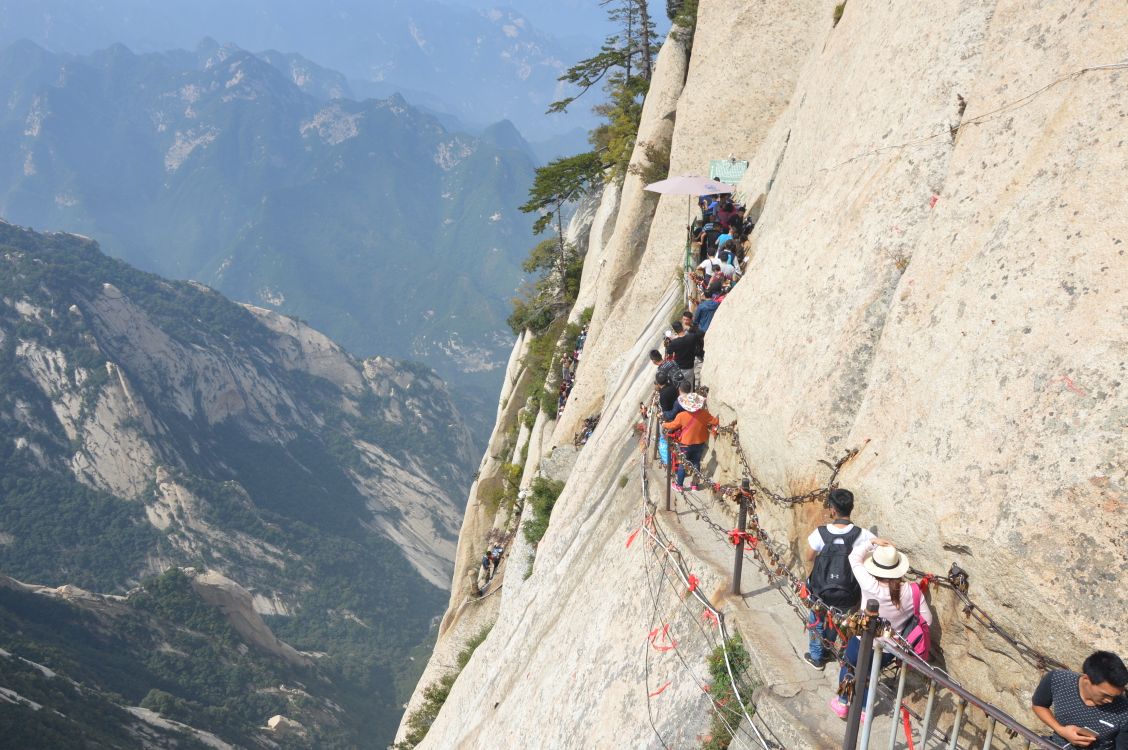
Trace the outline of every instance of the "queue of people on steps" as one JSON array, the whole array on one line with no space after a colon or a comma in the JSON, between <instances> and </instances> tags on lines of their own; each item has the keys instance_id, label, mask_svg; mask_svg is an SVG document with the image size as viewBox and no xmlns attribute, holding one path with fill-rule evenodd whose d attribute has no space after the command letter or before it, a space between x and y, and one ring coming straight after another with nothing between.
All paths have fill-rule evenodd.
<instances>
[{"instance_id":1,"label":"queue of people on steps","mask_svg":"<svg viewBox=\"0 0 1128 750\"><path fill-rule=\"evenodd\" d=\"M707 389L701 386L699 374L706 350L706 334L721 303L740 279L746 262L747 236L753 225L745 220L744 208L726 196L701 196L702 217L690 229L698 263L689 276L694 290L687 308L664 335L661 347L648 352L655 369L654 386L664 430L659 439L659 454L663 462L676 461L677 471L671 485L675 492L694 491L710 435L715 435L719 421L707 408ZM905 577L911 567L908 557L895 544L852 522L855 500L850 490L835 488L826 499L830 520L812 531L807 540L811 570L806 584L811 595L823 604L848 614L872 599L877 601L879 616L920 656L929 659L933 613L919 584ZM1080 673L1057 669L1044 675L1033 695L1032 712L1053 733L1046 738L1059 747L1098 750L1128 750L1128 670L1118 655L1098 650L1085 660ZM868 675L854 675L861 640L856 636L845 641L839 672L839 694L830 699L829 708L845 720L852 699L861 700L864 715ZM808 648L804 662L822 672L840 637L825 613L812 611L807 622ZM894 660L892 654L882 653L882 669Z\"/></svg>"}]
</instances>

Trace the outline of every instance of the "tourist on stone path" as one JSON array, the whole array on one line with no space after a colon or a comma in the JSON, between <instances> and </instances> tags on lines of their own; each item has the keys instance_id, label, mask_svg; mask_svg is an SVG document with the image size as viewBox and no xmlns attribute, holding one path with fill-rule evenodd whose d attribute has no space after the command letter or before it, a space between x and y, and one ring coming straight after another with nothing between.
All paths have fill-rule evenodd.
<instances>
[{"instance_id":1,"label":"tourist on stone path","mask_svg":"<svg viewBox=\"0 0 1128 750\"><path fill-rule=\"evenodd\" d=\"M854 506L854 496L849 490L837 488L829 493L830 523L818 527L808 536L808 560L815 563L812 573L807 582L811 594L824 604L846 612L860 607L861 593L857 579L853 574L849 556L855 546L867 544L876 537L873 533L852 523L851 516ZM826 613L817 614L813 611L808 614L809 651L803 657L809 665L821 671L825 665L824 645L835 632L827 623Z\"/></svg>"},{"instance_id":2,"label":"tourist on stone path","mask_svg":"<svg viewBox=\"0 0 1128 750\"><path fill-rule=\"evenodd\" d=\"M722 222L722 233L718 235L716 242L716 246L719 251L725 244L733 240L733 236L727 224Z\"/></svg>"},{"instance_id":3,"label":"tourist on stone path","mask_svg":"<svg viewBox=\"0 0 1128 750\"><path fill-rule=\"evenodd\" d=\"M492 568L491 577L496 574L497 570L502 558L505 548L496 542L491 548L489 552L489 558Z\"/></svg>"},{"instance_id":4,"label":"tourist on stone path","mask_svg":"<svg viewBox=\"0 0 1128 750\"><path fill-rule=\"evenodd\" d=\"M731 201L725 200L721 205L717 212L717 218L726 234L729 234L732 219L736 214L734 205Z\"/></svg>"},{"instance_id":5,"label":"tourist on stone path","mask_svg":"<svg viewBox=\"0 0 1128 750\"><path fill-rule=\"evenodd\" d=\"M717 246L717 238L721 233L719 224L711 221L705 224L697 239L701 244L699 252L699 260L704 260L707 256L710 250L715 250Z\"/></svg>"},{"instance_id":6,"label":"tourist on stone path","mask_svg":"<svg viewBox=\"0 0 1128 750\"><path fill-rule=\"evenodd\" d=\"M697 265L697 269L702 271L706 281L712 276L716 268L719 264L717 257L717 249L711 249L706 254L706 258Z\"/></svg>"},{"instance_id":7,"label":"tourist on stone path","mask_svg":"<svg viewBox=\"0 0 1128 750\"><path fill-rule=\"evenodd\" d=\"M479 597L485 593L490 581L492 577L489 556L489 549L487 549L483 556L481 565L478 569L475 584Z\"/></svg>"},{"instance_id":8,"label":"tourist on stone path","mask_svg":"<svg viewBox=\"0 0 1128 750\"><path fill-rule=\"evenodd\" d=\"M904 581L903 577L910 567L908 558L887 540L874 538L863 544L855 544L850 560L853 572L861 590L861 602L876 599L879 605L879 616L889 623L894 632L901 633L909 621L916 616L915 598L919 596L919 619L930 628L933 617L927 602L919 594L919 584ZM856 665L861 641L856 635L848 642L839 676L840 685ZM855 675L854 697L860 696L865 709L867 675ZM836 695L830 702L830 707L839 717L846 719L849 705ZM892 654L882 653L881 666L885 666L893 660Z\"/></svg>"},{"instance_id":9,"label":"tourist on stone path","mask_svg":"<svg viewBox=\"0 0 1128 750\"><path fill-rule=\"evenodd\" d=\"M655 390L659 393L659 404L663 421L671 421L681 409L677 402L680 391L678 385L670 381L667 373L659 372L656 376Z\"/></svg>"},{"instance_id":10,"label":"tourist on stone path","mask_svg":"<svg viewBox=\"0 0 1128 750\"><path fill-rule=\"evenodd\" d=\"M707 282L703 291L710 293L715 297L725 293L727 287L731 287L731 279L725 275L722 265L718 265L713 275Z\"/></svg>"},{"instance_id":11,"label":"tourist on stone path","mask_svg":"<svg viewBox=\"0 0 1128 750\"><path fill-rule=\"evenodd\" d=\"M692 331L686 332L680 320L672 322L672 330L675 335L666 346L666 356L672 356L678 367L682 370L683 381L690 384L691 390L694 383L694 366L698 343L698 335Z\"/></svg>"},{"instance_id":12,"label":"tourist on stone path","mask_svg":"<svg viewBox=\"0 0 1128 750\"><path fill-rule=\"evenodd\" d=\"M703 337L711 324L714 315L719 306L720 302L715 298L712 292L707 289L703 294L704 298L697 306L693 320Z\"/></svg>"},{"instance_id":13,"label":"tourist on stone path","mask_svg":"<svg viewBox=\"0 0 1128 750\"><path fill-rule=\"evenodd\" d=\"M1116 654L1106 651L1096 651L1083 662L1081 674L1065 670L1051 670L1041 680L1032 697L1032 707L1036 716L1055 733L1047 739L1063 747L1088 748L1092 750L1128 750L1128 700L1125 696L1128 672L1123 662Z\"/></svg>"},{"instance_id":14,"label":"tourist on stone path","mask_svg":"<svg viewBox=\"0 0 1128 750\"><path fill-rule=\"evenodd\" d=\"M650 351L649 356L651 361L658 369L655 378L655 384L659 383L658 379L660 375L664 375L667 382L676 385L680 384L683 377L681 371L672 355L663 356L657 349Z\"/></svg>"},{"instance_id":15,"label":"tourist on stone path","mask_svg":"<svg viewBox=\"0 0 1128 750\"><path fill-rule=\"evenodd\" d=\"M697 373L697 369L705 357L704 342L704 332L699 329L694 321L694 314L688 310L682 311L681 320L683 329L687 335L690 334L695 337L696 343L696 348L694 353L695 361L695 370L694 383L698 382L699 378Z\"/></svg>"},{"instance_id":16,"label":"tourist on stone path","mask_svg":"<svg viewBox=\"0 0 1128 750\"><path fill-rule=\"evenodd\" d=\"M680 388L681 393L678 398L678 403L683 410L672 420L666 422L662 425L670 433L670 439L679 442L683 449L685 461L679 462L676 479L672 486L675 491L683 492L686 473L686 461L700 471L700 463L705 451L711 429L718 425L719 420L705 408L705 398L699 394L692 392L692 385L683 382ZM695 491L699 487L695 484L690 487Z\"/></svg>"}]
</instances>

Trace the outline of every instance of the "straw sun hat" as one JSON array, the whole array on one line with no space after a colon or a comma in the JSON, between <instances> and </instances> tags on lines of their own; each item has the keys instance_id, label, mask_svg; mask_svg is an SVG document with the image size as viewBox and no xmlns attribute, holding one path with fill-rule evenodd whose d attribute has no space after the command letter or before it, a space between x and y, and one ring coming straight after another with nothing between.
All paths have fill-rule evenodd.
<instances>
[{"instance_id":1,"label":"straw sun hat","mask_svg":"<svg viewBox=\"0 0 1128 750\"><path fill-rule=\"evenodd\" d=\"M872 575L879 578L897 579L901 577L908 571L910 564L907 556L901 553L894 546L877 546L870 557L864 561L864 567Z\"/></svg>"},{"instance_id":2,"label":"straw sun hat","mask_svg":"<svg viewBox=\"0 0 1128 750\"><path fill-rule=\"evenodd\" d=\"M677 400L678 404L686 411L692 413L701 410L705 405L705 399L699 394L692 392L690 393L684 393L679 396Z\"/></svg>"}]
</instances>

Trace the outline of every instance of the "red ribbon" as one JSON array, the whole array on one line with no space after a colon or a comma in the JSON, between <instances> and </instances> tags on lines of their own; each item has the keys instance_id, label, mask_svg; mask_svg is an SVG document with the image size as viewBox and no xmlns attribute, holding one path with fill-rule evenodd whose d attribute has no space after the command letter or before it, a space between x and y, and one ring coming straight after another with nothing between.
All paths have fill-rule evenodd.
<instances>
[{"instance_id":1,"label":"red ribbon","mask_svg":"<svg viewBox=\"0 0 1128 750\"><path fill-rule=\"evenodd\" d=\"M659 645L657 640L660 628L656 628L648 634L648 639L653 648L659 652L667 652L677 648L677 642L669 639L669 625L667 622L661 630L661 642L669 642L670 645Z\"/></svg>"},{"instance_id":2,"label":"red ribbon","mask_svg":"<svg viewBox=\"0 0 1128 750\"><path fill-rule=\"evenodd\" d=\"M907 742L908 750L915 750L915 745L913 740L911 726L909 710L902 703L901 708L905 738Z\"/></svg>"},{"instance_id":3,"label":"red ribbon","mask_svg":"<svg viewBox=\"0 0 1128 750\"><path fill-rule=\"evenodd\" d=\"M626 543L626 547L629 549L631 545L640 531L641 531L641 527L631 533Z\"/></svg>"},{"instance_id":4,"label":"red ribbon","mask_svg":"<svg viewBox=\"0 0 1128 750\"><path fill-rule=\"evenodd\" d=\"M653 692L649 693L649 697L654 697L660 694L666 690L670 686L671 682L667 681L667 682Z\"/></svg>"},{"instance_id":5,"label":"red ribbon","mask_svg":"<svg viewBox=\"0 0 1128 750\"><path fill-rule=\"evenodd\" d=\"M702 619L707 622L711 622L715 624L719 624L718 618L711 609L705 609L702 615Z\"/></svg>"},{"instance_id":6,"label":"red ribbon","mask_svg":"<svg viewBox=\"0 0 1128 750\"><path fill-rule=\"evenodd\" d=\"M691 574L688 577L689 592L695 592L699 584L699 579L695 575Z\"/></svg>"}]
</instances>

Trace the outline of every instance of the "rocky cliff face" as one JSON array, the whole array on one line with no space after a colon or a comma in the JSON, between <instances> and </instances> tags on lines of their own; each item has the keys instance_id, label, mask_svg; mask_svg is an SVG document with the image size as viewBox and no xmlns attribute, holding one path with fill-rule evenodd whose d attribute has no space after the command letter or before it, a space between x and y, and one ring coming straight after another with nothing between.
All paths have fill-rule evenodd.
<instances>
[{"instance_id":1,"label":"rocky cliff face","mask_svg":"<svg viewBox=\"0 0 1128 750\"><path fill-rule=\"evenodd\" d=\"M1110 613L1124 610L1125 461L1123 380L1127 223L1117 209L1125 172L1121 65L1128 19L1114 3L941 3L928 8L850 0L836 25L831 2L792 3L785 9L702 0L691 55L666 42L639 140L671 140L671 173L706 173L710 157L750 160L739 194L758 217L749 272L713 319L703 374L714 411L740 427L741 446L758 478L781 493L827 481L820 461L860 448L837 479L859 497L858 520L901 544L919 569L943 573L954 560L971 574L971 597L1011 632L1071 666L1094 648L1122 649ZM538 740L555 747L690 746L706 731L708 706L700 685L712 646L657 546L631 536L661 489L642 490L633 427L653 373L643 359L683 303L678 272L684 252L685 198L653 200L628 175L602 263L585 265L585 282L597 285L594 320L570 404L536 457L548 468L583 418L602 411L600 426L575 461L528 580L501 591L494 628L459 677L424 746L473 747ZM842 740L820 721L832 686L801 666L802 627L766 580L737 601L723 595L731 550L695 517L706 513L728 526L728 510L704 498L655 519L752 652L760 726L789 747L829 747ZM1040 671L998 636L963 616L960 602L941 590L931 600L939 619L938 658L956 679L1032 723L1026 705ZM817 508L785 509L762 501L759 521L792 552L821 515ZM647 633L665 621L679 637L678 658L647 647ZM721 444L705 468L726 480L740 475L733 450Z\"/></svg>"},{"instance_id":2,"label":"rocky cliff face","mask_svg":"<svg viewBox=\"0 0 1128 750\"><path fill-rule=\"evenodd\" d=\"M290 646L319 654L319 676L364 696L368 705L354 719L375 722L372 736L387 739L399 705L394 682L409 668L408 652L425 638L449 582L460 513L459 495L469 480L469 439L440 379L426 367L377 357L361 362L304 324L263 309L235 305L205 286L165 281L103 256L93 242L73 235L42 235L0 223L0 470L1 564L7 574L38 583L119 592L170 566L189 565L208 571L195 579L197 594L226 613L238 637L294 667L311 668L313 662Z\"/></svg>"}]
</instances>

